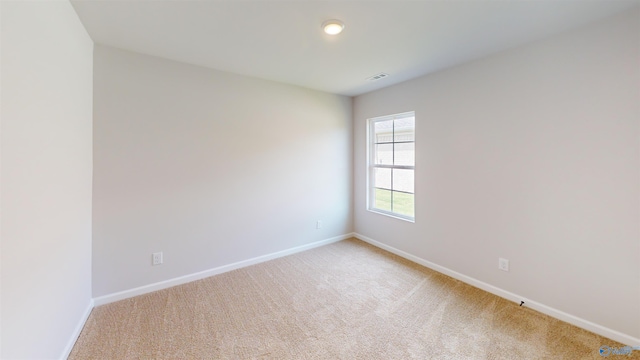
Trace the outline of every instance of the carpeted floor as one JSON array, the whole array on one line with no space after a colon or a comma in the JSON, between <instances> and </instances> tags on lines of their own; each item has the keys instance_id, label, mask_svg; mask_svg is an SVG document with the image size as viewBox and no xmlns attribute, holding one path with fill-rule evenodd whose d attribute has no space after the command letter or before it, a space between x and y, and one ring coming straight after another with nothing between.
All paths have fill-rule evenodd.
<instances>
[{"instance_id":1,"label":"carpeted floor","mask_svg":"<svg viewBox=\"0 0 640 360\"><path fill-rule=\"evenodd\" d=\"M95 308L82 331L69 359L395 359L602 359L597 350L603 345L619 347L623 345L518 305L403 259L355 239L351 239L198 281Z\"/></svg>"}]
</instances>

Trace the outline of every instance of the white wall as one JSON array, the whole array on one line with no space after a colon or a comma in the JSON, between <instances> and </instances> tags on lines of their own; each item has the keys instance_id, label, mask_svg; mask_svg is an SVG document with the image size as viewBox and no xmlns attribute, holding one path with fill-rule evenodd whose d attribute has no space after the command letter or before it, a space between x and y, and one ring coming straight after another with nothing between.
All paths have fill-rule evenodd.
<instances>
[{"instance_id":1,"label":"white wall","mask_svg":"<svg viewBox=\"0 0 640 360\"><path fill-rule=\"evenodd\" d=\"M92 180L92 42L69 2L13 2L1 1L2 24L1 91L1 158L2 174L0 179L2 207L1 230L2 246L1 263L2 359L51 359L63 356L87 313L91 300L91 202Z\"/></svg>"},{"instance_id":2,"label":"white wall","mask_svg":"<svg viewBox=\"0 0 640 360\"><path fill-rule=\"evenodd\" d=\"M94 114L93 295L97 297L205 270L352 232L351 209L352 163L351 98L245 77L102 46L96 46L94 69L95 100ZM164 265L151 266L151 253L164 251ZM323 229L316 230L316 219L324 222Z\"/></svg>"},{"instance_id":3,"label":"white wall","mask_svg":"<svg viewBox=\"0 0 640 360\"><path fill-rule=\"evenodd\" d=\"M640 338L640 130L640 14L636 11L585 28L361 96L354 98L354 224L356 232L395 248L508 291L633 337ZM381 216L366 210L366 118L416 110L416 224ZM497 270L498 257L509 258L512 271L507 273Z\"/></svg>"}]
</instances>

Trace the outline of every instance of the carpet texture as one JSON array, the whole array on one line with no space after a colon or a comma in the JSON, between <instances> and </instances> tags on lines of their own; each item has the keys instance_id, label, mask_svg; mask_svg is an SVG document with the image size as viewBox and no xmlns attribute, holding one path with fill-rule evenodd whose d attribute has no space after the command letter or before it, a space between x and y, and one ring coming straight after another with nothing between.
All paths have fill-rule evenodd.
<instances>
[{"instance_id":1,"label":"carpet texture","mask_svg":"<svg viewBox=\"0 0 640 360\"><path fill-rule=\"evenodd\" d=\"M304 252L167 289L98 307L93 310L71 354L69 359L394 359L602 359L598 351L601 346L623 347L623 345L518 305L354 239L350 239ZM635 351L631 358L638 358L640 351ZM613 354L612 358L630 358Z\"/></svg>"}]
</instances>

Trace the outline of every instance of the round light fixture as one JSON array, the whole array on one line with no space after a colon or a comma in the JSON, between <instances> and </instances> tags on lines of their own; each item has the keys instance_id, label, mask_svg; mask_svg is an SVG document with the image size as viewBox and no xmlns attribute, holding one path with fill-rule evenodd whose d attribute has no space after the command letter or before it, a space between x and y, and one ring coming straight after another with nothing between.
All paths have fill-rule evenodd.
<instances>
[{"instance_id":1,"label":"round light fixture","mask_svg":"<svg viewBox=\"0 0 640 360\"><path fill-rule=\"evenodd\" d=\"M344 28L344 23L343 23L339 20L331 19L333 20L328 20L322 23L322 28L325 33L331 35L336 35L342 32Z\"/></svg>"}]
</instances>

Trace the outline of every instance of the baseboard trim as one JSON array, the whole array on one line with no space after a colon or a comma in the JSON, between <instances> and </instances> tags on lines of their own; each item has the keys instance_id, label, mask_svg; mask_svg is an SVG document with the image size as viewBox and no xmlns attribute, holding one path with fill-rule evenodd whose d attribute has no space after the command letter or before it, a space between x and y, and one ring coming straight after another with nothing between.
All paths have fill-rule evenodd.
<instances>
[{"instance_id":1,"label":"baseboard trim","mask_svg":"<svg viewBox=\"0 0 640 360\"><path fill-rule=\"evenodd\" d=\"M72 334L60 358L62 360L66 360L70 354L80 334L94 307L94 303L93 299L90 299L89 303Z\"/></svg>"},{"instance_id":2,"label":"baseboard trim","mask_svg":"<svg viewBox=\"0 0 640 360\"><path fill-rule=\"evenodd\" d=\"M600 325L534 301L468 276L431 262L357 233L353 233L353 237L368 243L374 246L390 252L411 261L431 269L498 296L520 304L520 301L525 301L525 306L560 320L624 344L630 346L636 346L640 345L640 339L634 337Z\"/></svg>"},{"instance_id":3,"label":"baseboard trim","mask_svg":"<svg viewBox=\"0 0 640 360\"><path fill-rule=\"evenodd\" d=\"M131 289L119 292L98 297L93 299L95 306L98 306L118 301L156 291L187 283L230 271L249 266L311 249L354 237L354 233L350 233L299 246L249 259L187 275Z\"/></svg>"}]
</instances>

